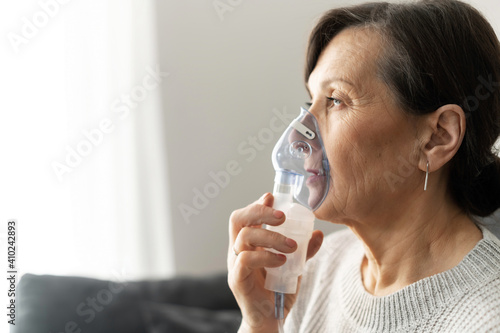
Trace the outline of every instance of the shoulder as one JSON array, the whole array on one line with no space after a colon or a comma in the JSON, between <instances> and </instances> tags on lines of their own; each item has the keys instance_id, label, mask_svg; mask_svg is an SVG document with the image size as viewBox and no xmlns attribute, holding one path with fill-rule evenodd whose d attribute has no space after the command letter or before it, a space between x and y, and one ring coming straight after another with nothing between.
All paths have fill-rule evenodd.
<instances>
[{"instance_id":1,"label":"shoulder","mask_svg":"<svg viewBox=\"0 0 500 333\"><path fill-rule=\"evenodd\" d=\"M476 246L471 252L471 254L475 254L471 258L471 260L476 261L480 261L485 269L492 272L493 276L500 277L500 239L487 228L483 226L479 226L483 234L483 238Z\"/></svg>"},{"instance_id":2,"label":"shoulder","mask_svg":"<svg viewBox=\"0 0 500 333\"><path fill-rule=\"evenodd\" d=\"M478 224L484 228L485 228L498 238L500 238L500 210L499 208L496 212L491 215L487 217L474 217L474 218L478 223Z\"/></svg>"},{"instance_id":3,"label":"shoulder","mask_svg":"<svg viewBox=\"0 0 500 333\"><path fill-rule=\"evenodd\" d=\"M473 332L500 332L500 274L497 274L490 279L482 282L475 288L466 293L456 304L449 309L450 318L456 328L462 331Z\"/></svg>"},{"instance_id":4,"label":"shoulder","mask_svg":"<svg viewBox=\"0 0 500 333\"><path fill-rule=\"evenodd\" d=\"M483 240L490 243L494 244L498 247L500 247L500 243L499 234L498 236L495 229L500 227L500 225L495 224L491 224L487 225L485 223L480 225L479 226L479 227L483 233Z\"/></svg>"},{"instance_id":5,"label":"shoulder","mask_svg":"<svg viewBox=\"0 0 500 333\"><path fill-rule=\"evenodd\" d=\"M456 316L455 320L457 325L464 329L468 329L468 331L483 332L500 331L500 240L492 233L487 229L481 226L483 233L483 238L469 255L466 264L467 268L476 273L470 275L478 278L474 282L473 287L468 289L454 307L450 309Z\"/></svg>"}]
</instances>

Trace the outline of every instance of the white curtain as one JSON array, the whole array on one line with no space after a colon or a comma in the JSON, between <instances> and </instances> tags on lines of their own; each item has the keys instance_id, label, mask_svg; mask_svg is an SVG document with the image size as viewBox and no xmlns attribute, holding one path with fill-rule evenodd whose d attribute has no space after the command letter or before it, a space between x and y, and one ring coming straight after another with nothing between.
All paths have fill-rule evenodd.
<instances>
[{"instance_id":1,"label":"white curtain","mask_svg":"<svg viewBox=\"0 0 500 333\"><path fill-rule=\"evenodd\" d=\"M55 1L27 1L9 5L8 16L4 10L1 18L6 20L5 34L10 33L3 66L10 80L3 86L6 96L0 121L2 156L7 157L1 171L2 196L1 225L3 229L7 219L17 218L19 227L18 256L19 270L24 273L79 275L102 278L129 279L164 277L174 274L166 154L164 146L161 91L168 80L168 69L158 67L154 0ZM29 38L25 38L29 30L29 22L38 30ZM44 24L44 12L48 21Z\"/></svg>"}]
</instances>

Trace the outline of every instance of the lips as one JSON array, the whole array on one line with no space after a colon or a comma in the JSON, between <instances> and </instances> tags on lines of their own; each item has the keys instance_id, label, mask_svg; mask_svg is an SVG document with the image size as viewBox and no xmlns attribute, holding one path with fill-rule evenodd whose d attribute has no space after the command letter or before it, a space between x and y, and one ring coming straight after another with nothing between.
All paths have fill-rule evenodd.
<instances>
[{"instance_id":1,"label":"lips","mask_svg":"<svg viewBox=\"0 0 500 333\"><path fill-rule=\"evenodd\" d=\"M306 169L307 172L312 174L316 176L324 176L324 170L322 169Z\"/></svg>"},{"instance_id":2,"label":"lips","mask_svg":"<svg viewBox=\"0 0 500 333\"><path fill-rule=\"evenodd\" d=\"M311 185L317 182L322 181L323 181L325 177L324 174L324 170L322 169L307 169L306 171L311 174L307 179L306 182L307 185Z\"/></svg>"}]
</instances>

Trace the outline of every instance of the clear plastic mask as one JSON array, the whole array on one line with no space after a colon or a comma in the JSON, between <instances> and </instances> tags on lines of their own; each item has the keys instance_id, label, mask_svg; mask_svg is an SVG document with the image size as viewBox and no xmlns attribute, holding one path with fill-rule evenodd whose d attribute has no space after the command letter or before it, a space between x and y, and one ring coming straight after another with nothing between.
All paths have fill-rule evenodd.
<instances>
[{"instance_id":1,"label":"clear plastic mask","mask_svg":"<svg viewBox=\"0 0 500 333\"><path fill-rule=\"evenodd\" d=\"M276 172L275 183L279 186L290 187L294 197L299 203L315 211L322 203L327 195L330 183L330 169L316 118L310 112L301 107L301 113L287 128L273 149L272 160L274 168Z\"/></svg>"}]
</instances>

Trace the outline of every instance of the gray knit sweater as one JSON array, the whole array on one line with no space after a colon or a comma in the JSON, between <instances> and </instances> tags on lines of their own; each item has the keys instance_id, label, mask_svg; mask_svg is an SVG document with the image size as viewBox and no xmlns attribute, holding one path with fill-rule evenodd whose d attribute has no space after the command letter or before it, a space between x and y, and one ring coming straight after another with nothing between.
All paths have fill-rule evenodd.
<instances>
[{"instance_id":1,"label":"gray knit sweater","mask_svg":"<svg viewBox=\"0 0 500 333\"><path fill-rule=\"evenodd\" d=\"M418 281L388 296L377 297L367 293L361 281L360 268L364 253L361 242L348 230L337 232L325 238L324 244L316 256L307 263L297 301L285 322L285 332L319 333L324 332L486 332L500 332L500 240L487 230L482 227L483 237L458 265L452 269Z\"/></svg>"}]
</instances>

